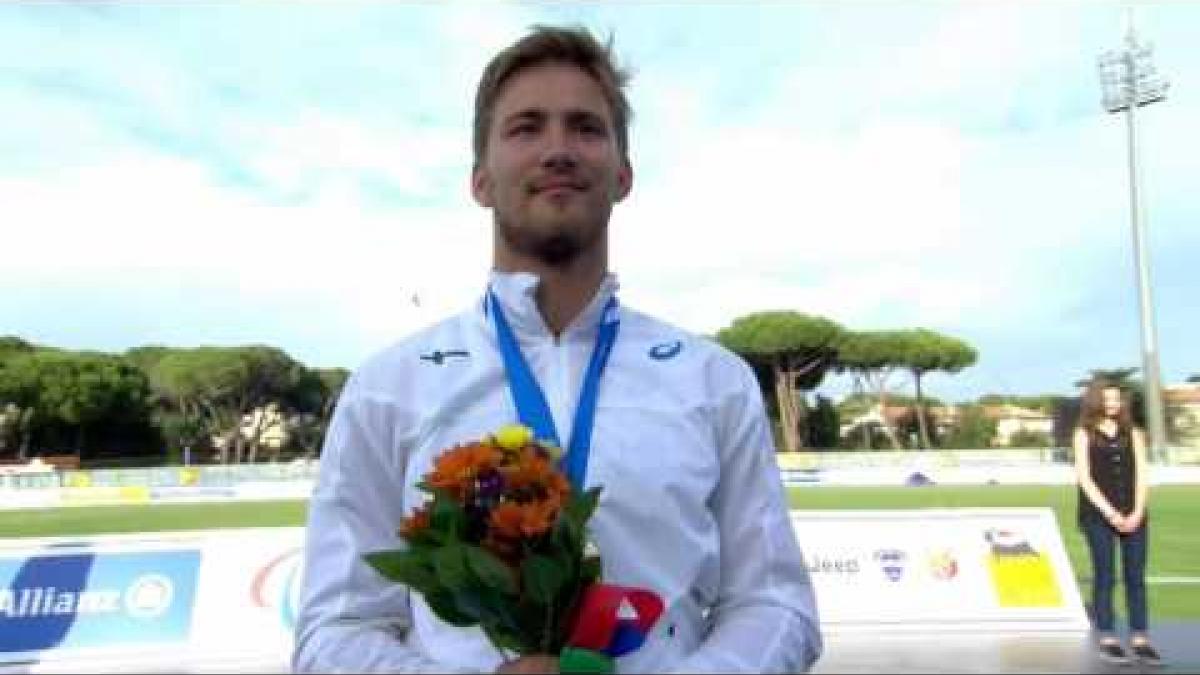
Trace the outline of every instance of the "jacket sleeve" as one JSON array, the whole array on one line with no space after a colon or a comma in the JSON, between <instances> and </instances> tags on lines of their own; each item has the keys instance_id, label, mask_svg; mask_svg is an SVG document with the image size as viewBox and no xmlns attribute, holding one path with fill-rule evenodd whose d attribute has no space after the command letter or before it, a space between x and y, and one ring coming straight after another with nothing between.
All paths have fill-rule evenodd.
<instances>
[{"instance_id":1,"label":"jacket sleeve","mask_svg":"<svg viewBox=\"0 0 1200 675\"><path fill-rule=\"evenodd\" d=\"M721 458L721 474L712 505L719 530L721 563L718 596L709 619L711 628L697 651L677 667L678 672L719 672L790 673L806 671L818 659L823 646L814 591L791 524L786 498L774 454L774 444L757 382L750 370L741 363L739 386L719 408L718 430Z\"/></svg>"},{"instance_id":2,"label":"jacket sleeve","mask_svg":"<svg viewBox=\"0 0 1200 675\"><path fill-rule=\"evenodd\" d=\"M430 660L414 645L408 590L381 577L361 558L365 553L399 546L396 532L402 516L404 446L413 426L394 402L361 392L352 378L341 396L324 442L317 482L309 507L304 558L305 567L292 664L293 672L455 672L453 668Z\"/></svg>"}]
</instances>

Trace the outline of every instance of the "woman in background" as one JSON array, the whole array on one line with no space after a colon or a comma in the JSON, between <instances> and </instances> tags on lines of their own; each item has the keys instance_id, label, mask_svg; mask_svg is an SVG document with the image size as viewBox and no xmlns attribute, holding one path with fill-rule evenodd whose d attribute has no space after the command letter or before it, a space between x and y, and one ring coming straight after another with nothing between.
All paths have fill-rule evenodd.
<instances>
[{"instance_id":1,"label":"woman in background","mask_svg":"<svg viewBox=\"0 0 1200 675\"><path fill-rule=\"evenodd\" d=\"M1093 569L1093 598L1094 626L1099 635L1098 648L1101 658L1122 663L1130 659L1114 630L1113 591L1115 584L1115 548L1120 548L1130 635L1130 648L1135 658L1144 663L1157 664L1162 660L1149 641L1147 630L1147 606L1145 585L1148 527L1147 523L1148 475L1145 435L1132 422L1128 395L1113 383L1098 379L1092 382L1085 393L1079 423L1074 434L1073 443L1078 485L1078 521L1089 548Z\"/></svg>"}]
</instances>

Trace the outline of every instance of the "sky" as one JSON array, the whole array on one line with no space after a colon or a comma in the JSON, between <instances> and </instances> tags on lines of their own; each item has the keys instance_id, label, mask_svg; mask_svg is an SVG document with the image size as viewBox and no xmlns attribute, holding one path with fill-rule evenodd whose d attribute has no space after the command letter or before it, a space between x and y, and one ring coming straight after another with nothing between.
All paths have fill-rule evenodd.
<instances>
[{"instance_id":1,"label":"sky","mask_svg":"<svg viewBox=\"0 0 1200 675\"><path fill-rule=\"evenodd\" d=\"M119 352L140 345L273 344L310 366L354 368L373 353L478 299L490 265L491 219L469 194L471 105L479 74L492 55L537 24L580 24L612 40L620 62L631 68L633 193L612 212L610 260L624 303L697 333L712 334L752 311L791 310L827 317L852 330L924 327L966 340L980 352L977 364L955 375L929 375L922 388L942 400L970 400L983 394L1069 394L1090 369L1141 366L1124 118L1103 111L1096 57L1122 45L1127 11L1116 2L1013 1L492 3L272 2L8 2L0 8L0 332L54 347ZM1200 132L1199 2L1138 2L1134 21L1170 84L1167 100L1138 110L1143 205L1163 380L1174 385L1199 372L1196 263L1200 244ZM830 375L819 390L835 397L849 390L848 379ZM897 374L888 384L910 392L910 380Z\"/></svg>"}]
</instances>

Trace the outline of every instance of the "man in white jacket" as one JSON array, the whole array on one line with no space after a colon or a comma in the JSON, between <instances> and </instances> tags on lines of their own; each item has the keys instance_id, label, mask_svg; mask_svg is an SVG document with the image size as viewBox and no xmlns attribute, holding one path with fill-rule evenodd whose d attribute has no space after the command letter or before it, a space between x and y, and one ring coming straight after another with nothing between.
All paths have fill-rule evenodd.
<instances>
[{"instance_id":1,"label":"man in white jacket","mask_svg":"<svg viewBox=\"0 0 1200 675\"><path fill-rule=\"evenodd\" d=\"M476 99L472 195L494 218L494 262L478 304L375 355L355 372L342 394L322 452L320 475L309 509L304 581L293 662L296 671L558 672L555 655L533 655L505 662L478 629L455 628L439 621L417 594L383 579L363 561L363 553L398 547L397 524L424 500L415 484L444 449L485 435L538 407L568 447L568 464L582 483L605 488L589 533L602 552L605 582L654 590L665 600L665 612L641 648L616 662L621 672L800 672L812 665L822 648L815 597L790 521L758 384L747 364L717 344L616 304L617 284L608 267L608 225L612 207L629 193L634 178L628 155L629 106L623 91L627 76L614 65L609 50L582 29L538 28L494 58L483 74ZM513 384L524 374L536 391Z\"/></svg>"}]
</instances>

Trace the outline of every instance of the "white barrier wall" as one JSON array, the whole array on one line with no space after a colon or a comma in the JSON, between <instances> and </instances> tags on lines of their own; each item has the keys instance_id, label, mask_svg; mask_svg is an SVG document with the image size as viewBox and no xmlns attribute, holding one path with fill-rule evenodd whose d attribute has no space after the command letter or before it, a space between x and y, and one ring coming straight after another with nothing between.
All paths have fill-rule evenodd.
<instances>
[{"instance_id":1,"label":"white barrier wall","mask_svg":"<svg viewBox=\"0 0 1200 675\"><path fill-rule=\"evenodd\" d=\"M158 487L136 486L106 487L68 487L13 489L0 489L0 509L51 508L75 506L128 505L171 502L176 503L292 500L308 500L315 481L302 479L283 481L255 481L226 486L176 486Z\"/></svg>"},{"instance_id":2,"label":"white barrier wall","mask_svg":"<svg viewBox=\"0 0 1200 675\"><path fill-rule=\"evenodd\" d=\"M13 539L0 542L0 672L96 671L100 663L114 664L107 669L207 672L215 670L287 671L290 658L302 565L303 528L291 527L44 539ZM1088 625L1055 520L1049 508L948 510L793 512L792 520L814 580L824 631L888 631L985 630L992 634L1004 631L1086 630Z\"/></svg>"},{"instance_id":3,"label":"white barrier wall","mask_svg":"<svg viewBox=\"0 0 1200 675\"><path fill-rule=\"evenodd\" d=\"M794 511L791 518L816 590L823 628L827 631L925 631L970 630L1005 631L1088 630L1088 622L1054 514L1046 508L867 511Z\"/></svg>"},{"instance_id":4,"label":"white barrier wall","mask_svg":"<svg viewBox=\"0 0 1200 675\"><path fill-rule=\"evenodd\" d=\"M789 486L810 485L823 486L900 486L910 484L918 475L932 484L943 485L1074 485L1076 481L1075 467L1071 465L970 467L943 467L931 462L902 466L827 468L804 469L781 467L781 475L784 483ZM1150 485L1200 484L1200 467L1150 465L1149 479Z\"/></svg>"}]
</instances>

